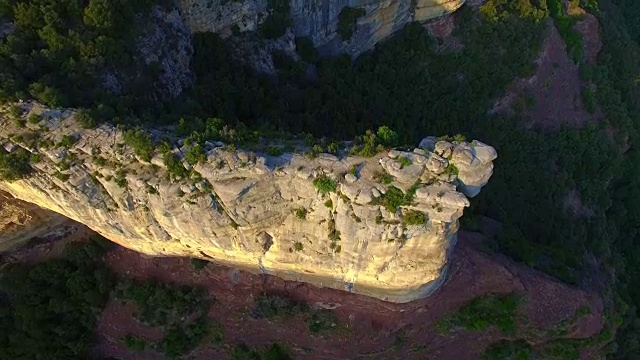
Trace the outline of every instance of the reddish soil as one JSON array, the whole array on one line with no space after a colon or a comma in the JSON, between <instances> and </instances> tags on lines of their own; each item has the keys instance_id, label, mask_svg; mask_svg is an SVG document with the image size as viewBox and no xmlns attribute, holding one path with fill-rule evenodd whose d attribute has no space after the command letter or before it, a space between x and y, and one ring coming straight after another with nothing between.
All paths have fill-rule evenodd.
<instances>
[{"instance_id":1,"label":"reddish soil","mask_svg":"<svg viewBox=\"0 0 640 360\"><path fill-rule=\"evenodd\" d=\"M211 263L201 270L195 270L189 259L173 258L149 258L119 246L106 256L107 265L120 275L140 279L153 279L183 284L195 284L203 286L219 302L210 309L210 317L223 325L226 345L218 349L212 346L201 346L194 354L195 359L226 359L230 345L244 342L253 346L267 344L276 341L287 344L297 359L476 359L488 345L504 337L495 330L477 333L460 330L448 336L441 336L434 328L434 322L473 298L489 293L520 293L526 300L519 314L528 318L518 331L534 345L550 340L543 335L563 320L570 319L580 307L588 307L593 314L579 319L567 334L574 338L586 338L598 333L602 326L602 303L599 297L558 282L532 270L501 257L489 256L475 249L481 240L480 234L462 232L454 253L448 280L432 297L407 304L394 304L336 290L320 288L304 283L288 282L272 276L251 274ZM278 323L252 319L246 314L261 291L282 293L311 304L334 307L340 323L327 337L310 335L302 319L296 318ZM113 356L123 359L165 359L161 354L151 351L140 354L131 354L122 343L121 338L130 332L156 340L161 336L162 330L146 327L136 322L131 315L132 307L112 301L104 311L98 327L100 341L95 352L105 356ZM406 340L395 344L398 338Z\"/></svg>"},{"instance_id":2,"label":"reddish soil","mask_svg":"<svg viewBox=\"0 0 640 360\"><path fill-rule=\"evenodd\" d=\"M568 56L565 45L555 26L550 24L548 34L543 43L540 55L536 62L537 67L536 73L530 78L516 81L507 92L505 96L496 102L491 112L512 114L516 112L522 112L526 119L525 126L529 128L536 127L548 130L557 130L563 126L574 128L580 128L589 122L596 121L603 116L597 112L593 114L587 112L582 101L581 90L582 86L577 65ZM589 58L594 57L598 50L589 44L593 41L586 37L585 42L589 48L587 52Z\"/></svg>"}]
</instances>

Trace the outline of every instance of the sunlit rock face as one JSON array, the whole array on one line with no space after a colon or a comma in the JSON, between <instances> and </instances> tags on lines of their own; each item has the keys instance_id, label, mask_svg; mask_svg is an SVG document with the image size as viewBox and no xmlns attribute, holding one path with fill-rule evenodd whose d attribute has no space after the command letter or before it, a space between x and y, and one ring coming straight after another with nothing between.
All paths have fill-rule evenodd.
<instances>
[{"instance_id":1,"label":"sunlit rock face","mask_svg":"<svg viewBox=\"0 0 640 360\"><path fill-rule=\"evenodd\" d=\"M290 0L290 11L293 31L297 37L309 37L324 55L333 55L346 52L354 57L371 48L378 42L413 21L427 21L450 13L461 7L465 0ZM246 0L242 1L220 0L178 0L177 5L184 20L192 32L216 32L225 35L231 34L234 27L239 31L255 31L269 14L269 0ZM342 39L337 32L340 12L347 7L365 9L365 15L358 19L355 32L351 39Z\"/></svg>"},{"instance_id":2,"label":"sunlit rock face","mask_svg":"<svg viewBox=\"0 0 640 360\"><path fill-rule=\"evenodd\" d=\"M86 131L76 124L73 111L53 111L29 104L24 107L32 113L43 113L44 121L19 130L12 121L2 120L0 139L4 148L13 151L21 147L40 154L40 160L33 164L34 172L29 178L11 182L0 182L0 189L17 198L54 211L84 224L114 242L149 255L197 257L253 271L367 295L394 302L405 302L430 295L445 279L448 257L455 243L458 219L469 204L468 196L475 195L491 176L496 153L493 148L478 141L444 141L428 136L412 151L389 150L370 158L324 154L313 157L297 152L272 157L258 151L234 150L218 142L206 143L206 160L194 166L190 178L170 179L161 155L156 153L149 163L141 160L124 143L122 133L109 125ZM175 140L173 151L179 159L190 149L183 141ZM66 134L78 141L66 148L56 146ZM186 161L178 165L191 169Z\"/></svg>"}]
</instances>

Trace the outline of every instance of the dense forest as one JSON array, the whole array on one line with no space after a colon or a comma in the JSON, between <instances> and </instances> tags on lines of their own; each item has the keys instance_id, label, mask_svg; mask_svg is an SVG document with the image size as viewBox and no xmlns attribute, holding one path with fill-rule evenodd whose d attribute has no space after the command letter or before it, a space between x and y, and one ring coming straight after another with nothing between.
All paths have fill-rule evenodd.
<instances>
[{"instance_id":1,"label":"dense forest","mask_svg":"<svg viewBox=\"0 0 640 360\"><path fill-rule=\"evenodd\" d=\"M241 145L256 139L255 134L312 134L306 137L321 147L333 140L351 139L368 130L385 125L395 129L401 143L414 144L427 134L462 134L493 145L499 153L494 176L462 220L470 228L480 214L500 221L503 230L491 241L491 250L501 252L564 281L601 291L607 296L608 333L601 337L613 359L635 359L640 352L639 289L637 283L640 276L640 185L640 156L637 147L640 125L640 24L640 3L627 0L571 0L570 4L579 4L599 19L603 48L595 65L583 62L582 38L571 29L577 19L567 15L561 0L488 0L477 13L465 6L458 12L454 35L465 45L460 51L436 52L441 44L418 24L411 24L394 37L354 61L347 56L321 60L304 39L298 39L298 50L305 62L297 62L280 53L273 54L280 75L276 78L257 75L233 58L232 44L211 33L194 34L192 68L197 77L193 88L171 103L138 102L136 90L128 97L119 97L99 89L93 74L110 62L125 70L132 65L128 50L133 13L146 11L149 3L108 0L72 1L32 0L26 1L0 0L0 16L13 19L17 31L0 42L0 100L6 101L29 96L50 105L83 107L92 119L130 125L174 125L183 135L196 134L195 139L217 138ZM558 27L572 59L578 64L582 81L595 89L589 100L603 112L604 120L578 129L564 128L554 132L522 128L522 111L511 116L491 115L487 111L514 79L530 76L550 22ZM577 191L583 205L591 210L589 217L578 217L566 211L562 202L570 191ZM308 77L308 67L315 69L315 77ZM610 338L614 327L619 327L614 341ZM221 132L224 123L235 131ZM617 136L606 136L614 128Z\"/></svg>"}]
</instances>

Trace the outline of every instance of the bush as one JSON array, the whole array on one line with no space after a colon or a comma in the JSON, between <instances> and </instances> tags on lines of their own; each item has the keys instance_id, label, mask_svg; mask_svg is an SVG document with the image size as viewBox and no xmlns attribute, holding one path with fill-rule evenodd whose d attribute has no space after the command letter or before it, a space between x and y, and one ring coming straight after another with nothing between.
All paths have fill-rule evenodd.
<instances>
[{"instance_id":1,"label":"bush","mask_svg":"<svg viewBox=\"0 0 640 360\"><path fill-rule=\"evenodd\" d=\"M236 345L231 352L229 360L292 360L292 358L282 346L277 343L273 343L268 347L260 349L253 349L244 344Z\"/></svg>"},{"instance_id":2,"label":"bush","mask_svg":"<svg viewBox=\"0 0 640 360\"><path fill-rule=\"evenodd\" d=\"M51 359L90 359L95 342L94 328L97 323L97 317L105 306L114 283L114 278L101 260L110 243L97 239L87 243L73 243L68 245L61 257L31 265L17 265L5 268L0 279L0 298L2 302L0 315L0 359L39 359L45 357Z\"/></svg>"},{"instance_id":3,"label":"bush","mask_svg":"<svg viewBox=\"0 0 640 360\"><path fill-rule=\"evenodd\" d=\"M302 220L306 219L307 213L308 212L306 208L302 207L301 207L294 210L295 214L298 219Z\"/></svg>"},{"instance_id":4,"label":"bush","mask_svg":"<svg viewBox=\"0 0 640 360\"><path fill-rule=\"evenodd\" d=\"M147 347L147 344L146 339L143 338L135 335L127 334L123 339L123 341L126 347L130 350L136 352L140 352L144 351Z\"/></svg>"},{"instance_id":5,"label":"bush","mask_svg":"<svg viewBox=\"0 0 640 360\"><path fill-rule=\"evenodd\" d=\"M28 177L32 172L33 170L30 165L30 157L28 152L22 149L17 150L12 153L8 153L4 148L0 147L0 180L7 181L14 181Z\"/></svg>"},{"instance_id":6,"label":"bush","mask_svg":"<svg viewBox=\"0 0 640 360\"><path fill-rule=\"evenodd\" d=\"M300 242L295 242L294 245L294 250L297 251L302 251L303 249L303 244Z\"/></svg>"},{"instance_id":7,"label":"bush","mask_svg":"<svg viewBox=\"0 0 640 360\"><path fill-rule=\"evenodd\" d=\"M332 207L333 209L333 203L331 199L327 199L329 200L325 201L324 206L331 209Z\"/></svg>"},{"instance_id":8,"label":"bush","mask_svg":"<svg viewBox=\"0 0 640 360\"><path fill-rule=\"evenodd\" d=\"M436 325L440 331L445 332L451 331L457 327L462 327L468 330L475 331L483 331L492 326L494 326L507 335L515 333L516 310L522 299L518 296L513 294L507 295L498 295L490 294L472 300L458 309L455 313L444 318L438 321Z\"/></svg>"},{"instance_id":9,"label":"bush","mask_svg":"<svg viewBox=\"0 0 640 360\"><path fill-rule=\"evenodd\" d=\"M338 321L334 313L330 310L322 309L314 312L306 321L307 326L309 331L313 334L320 334L325 333L332 330L336 328Z\"/></svg>"},{"instance_id":10,"label":"bush","mask_svg":"<svg viewBox=\"0 0 640 360\"><path fill-rule=\"evenodd\" d=\"M391 184L393 180L393 177L385 171L376 171L374 174L374 180L378 181L380 183L387 185L387 184Z\"/></svg>"},{"instance_id":11,"label":"bush","mask_svg":"<svg viewBox=\"0 0 640 360\"><path fill-rule=\"evenodd\" d=\"M383 205L389 212L395 213L399 207L413 204L413 198L417 189L415 184L406 194L400 189L394 186L390 186L386 191L386 193L377 198L372 201L372 204Z\"/></svg>"},{"instance_id":12,"label":"bush","mask_svg":"<svg viewBox=\"0 0 640 360\"><path fill-rule=\"evenodd\" d=\"M35 114L30 114L27 121L31 124L37 124L41 121L41 117L39 115Z\"/></svg>"},{"instance_id":13,"label":"bush","mask_svg":"<svg viewBox=\"0 0 640 360\"><path fill-rule=\"evenodd\" d=\"M337 182L326 175L322 174L314 179L313 182L314 185L318 190L321 194L326 194L337 191Z\"/></svg>"},{"instance_id":14,"label":"bush","mask_svg":"<svg viewBox=\"0 0 640 360\"><path fill-rule=\"evenodd\" d=\"M197 258L191 258L191 262L192 266L197 270L200 270L207 266L209 263L209 261Z\"/></svg>"},{"instance_id":15,"label":"bush","mask_svg":"<svg viewBox=\"0 0 640 360\"><path fill-rule=\"evenodd\" d=\"M67 149L71 148L78 140L72 135L63 135L62 139L56 144L57 147L61 147Z\"/></svg>"},{"instance_id":16,"label":"bush","mask_svg":"<svg viewBox=\"0 0 640 360\"><path fill-rule=\"evenodd\" d=\"M418 211L413 210L409 210L403 214L402 220L404 225L424 225L428 222L428 217L425 213Z\"/></svg>"},{"instance_id":17,"label":"bush","mask_svg":"<svg viewBox=\"0 0 640 360\"><path fill-rule=\"evenodd\" d=\"M485 351L482 356L482 360L527 360L532 359L532 350L530 345L526 341L520 340L514 341L502 340L490 345Z\"/></svg>"},{"instance_id":18,"label":"bush","mask_svg":"<svg viewBox=\"0 0 640 360\"><path fill-rule=\"evenodd\" d=\"M357 22L358 19L366 14L366 10L362 8L358 8L344 7L340 13L338 19L338 27L337 31L343 41L348 41L353 35L355 31Z\"/></svg>"},{"instance_id":19,"label":"bush","mask_svg":"<svg viewBox=\"0 0 640 360\"><path fill-rule=\"evenodd\" d=\"M408 158L404 156L401 156L397 158L397 161L400 163L401 167L409 166L413 163Z\"/></svg>"},{"instance_id":20,"label":"bush","mask_svg":"<svg viewBox=\"0 0 640 360\"><path fill-rule=\"evenodd\" d=\"M142 161L150 162L153 154L154 148L152 140L150 134L143 130L139 129L130 129L125 132L123 137L126 144L132 148L137 156L139 156Z\"/></svg>"},{"instance_id":21,"label":"bush","mask_svg":"<svg viewBox=\"0 0 640 360\"><path fill-rule=\"evenodd\" d=\"M135 317L142 322L153 326L173 324L181 321L192 313L204 313L209 306L210 301L206 296L204 290L198 287L173 285L150 282L144 282L132 280L126 280L118 284L117 296L122 299L134 302L138 308Z\"/></svg>"},{"instance_id":22,"label":"bush","mask_svg":"<svg viewBox=\"0 0 640 360\"><path fill-rule=\"evenodd\" d=\"M190 174L184 167L182 163L174 153L168 152L162 157L164 164L167 168L168 173L175 178L185 178Z\"/></svg>"},{"instance_id":23,"label":"bush","mask_svg":"<svg viewBox=\"0 0 640 360\"><path fill-rule=\"evenodd\" d=\"M310 38L306 37L297 37L296 40L296 48L297 52L303 61L305 61L309 63L313 63L317 62L319 58L319 54Z\"/></svg>"},{"instance_id":24,"label":"bush","mask_svg":"<svg viewBox=\"0 0 640 360\"><path fill-rule=\"evenodd\" d=\"M158 349L164 353L169 359L176 359L186 354L197 347L201 343L204 338L210 334L210 328L205 316L202 316L192 323L185 326L175 325L170 327L163 338L158 345Z\"/></svg>"},{"instance_id":25,"label":"bush","mask_svg":"<svg viewBox=\"0 0 640 360\"><path fill-rule=\"evenodd\" d=\"M277 294L270 294L262 293L256 300L250 313L253 318L260 319L270 319L268 320L287 318L310 311L310 309L308 305Z\"/></svg>"}]
</instances>

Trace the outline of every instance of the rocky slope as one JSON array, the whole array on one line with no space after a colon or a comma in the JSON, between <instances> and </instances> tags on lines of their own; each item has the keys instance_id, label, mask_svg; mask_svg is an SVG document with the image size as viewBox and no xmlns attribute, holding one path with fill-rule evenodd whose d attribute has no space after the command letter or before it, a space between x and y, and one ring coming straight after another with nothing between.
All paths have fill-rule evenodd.
<instances>
[{"instance_id":1,"label":"rocky slope","mask_svg":"<svg viewBox=\"0 0 640 360\"><path fill-rule=\"evenodd\" d=\"M57 212L86 225L106 237L126 247L148 254L198 257L280 277L372 296L390 301L403 302L430 295L445 279L448 256L456 240L458 219L469 202L464 194L474 196L491 177L495 149L479 142L446 142L429 136L412 152L392 151L368 158L322 154L315 158L294 153L273 156L225 147L220 143L207 143L206 160L194 166L189 177L180 179L170 176L162 154L155 154L150 163L140 160L124 143L121 132L109 126L84 131L76 124L73 111L47 110L36 104L25 104L23 117L39 113L44 121L21 129L5 117L0 128L0 137L5 150L14 151L21 147L40 155L31 176L22 180L0 183L0 189L17 198ZM178 140L171 151L181 159L190 147ZM191 169L185 160L176 166Z\"/></svg>"},{"instance_id":2,"label":"rocky slope","mask_svg":"<svg viewBox=\"0 0 640 360\"><path fill-rule=\"evenodd\" d=\"M375 44L412 21L426 21L453 12L463 4L463 0L313 0L289 0L293 31L297 37L309 37L323 55L333 55L345 52L354 56L372 48ZM240 1L220 0L178 0L177 5L184 20L192 32L216 32L229 35L234 27L241 31L255 30L269 14L269 0L244 0ZM343 41L337 33L340 13L346 6L365 9L365 15L358 19L355 33L350 40Z\"/></svg>"}]
</instances>

